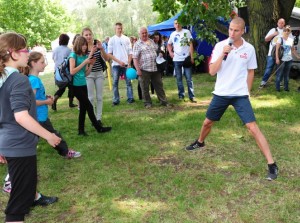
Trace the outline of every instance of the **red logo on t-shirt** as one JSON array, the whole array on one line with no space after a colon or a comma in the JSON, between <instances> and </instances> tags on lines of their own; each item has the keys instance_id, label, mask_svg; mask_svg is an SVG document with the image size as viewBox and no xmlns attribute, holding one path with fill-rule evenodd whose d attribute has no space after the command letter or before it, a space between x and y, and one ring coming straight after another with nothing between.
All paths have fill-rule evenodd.
<instances>
[{"instance_id":1,"label":"red logo on t-shirt","mask_svg":"<svg viewBox=\"0 0 300 223\"><path fill-rule=\"evenodd\" d=\"M240 57L241 58L247 59L247 53L243 53L245 54L241 54Z\"/></svg>"}]
</instances>

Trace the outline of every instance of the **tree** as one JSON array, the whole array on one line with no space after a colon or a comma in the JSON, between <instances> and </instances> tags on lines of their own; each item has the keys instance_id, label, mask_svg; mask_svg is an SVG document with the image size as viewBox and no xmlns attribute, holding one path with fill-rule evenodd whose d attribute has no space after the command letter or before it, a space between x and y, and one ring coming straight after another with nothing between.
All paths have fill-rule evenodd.
<instances>
[{"instance_id":1,"label":"tree","mask_svg":"<svg viewBox=\"0 0 300 223\"><path fill-rule=\"evenodd\" d=\"M286 20L286 24L288 24L295 2L295 0L267 0L255 1L247 0L248 10L249 14L250 32L245 36L254 46L256 50L259 68L257 71L261 74L263 74L267 52L267 44L265 44L264 38L269 29L277 26L277 22L279 18L283 18Z\"/></svg>"},{"instance_id":2,"label":"tree","mask_svg":"<svg viewBox=\"0 0 300 223\"><path fill-rule=\"evenodd\" d=\"M49 47L52 40L58 37L58 36L63 29L69 25L70 20L65 11L60 5L60 1L56 0L9 0L11 1L4 0L0 0L0 28L4 31L14 31L22 34L26 36L28 41L28 45L32 46L38 43Z\"/></svg>"},{"instance_id":3,"label":"tree","mask_svg":"<svg viewBox=\"0 0 300 223\"><path fill-rule=\"evenodd\" d=\"M84 26L88 26L93 30L94 34L97 38L103 38L106 36L111 36L115 34L114 27L115 22L122 22L125 34L130 36L133 35L137 35L139 27L148 25L156 23L158 15L158 12L152 12L152 7L149 3L149 0L136 0L116 2L108 1L105 8L99 6L95 3L86 4L84 5L82 1L78 0L77 7L71 10L74 19L74 16L77 24L81 24L78 27L77 32L81 32L81 30ZM152 13L144 13L146 12L150 12Z\"/></svg>"},{"instance_id":4,"label":"tree","mask_svg":"<svg viewBox=\"0 0 300 223\"><path fill-rule=\"evenodd\" d=\"M180 11L182 12L179 21L184 25L193 24L197 29L198 39L204 39L208 42L213 43L217 41L215 33L215 29L227 33L224 27L220 26L217 20L218 15L226 19L228 19L232 13L232 7L235 6L239 7L243 6L247 6L247 9L249 17L249 23L250 31L243 37L248 41L254 45L256 49L259 67L257 72L261 74L264 68L267 49L267 44L265 44L264 37L270 28L275 27L279 18L284 18L288 22L296 0L218 0L201 0L197 1L181 0L152 0L153 6L153 10L159 12L162 20L170 17ZM98 5L105 4L106 0L98 0ZM119 0L115 0L115 1L119 2Z\"/></svg>"},{"instance_id":5,"label":"tree","mask_svg":"<svg viewBox=\"0 0 300 223\"><path fill-rule=\"evenodd\" d=\"M179 8L182 12L182 16L179 20L184 24L194 24L194 21L205 20L204 24L200 24L197 31L199 39L204 39L210 43L214 43L215 30L228 33L221 28L216 19L219 15L226 19L232 12L232 7L234 6L238 7L247 6L247 10L248 14L250 31L243 37L248 41L253 44L256 49L258 64L257 72L262 74L264 69L268 45L265 43L264 38L270 28L275 27L279 18L284 18L288 22L296 0L267 0L255 1L251 0L241 1L215 0L195 1L175 0L177 1L169 0L163 0L166 4L161 4L162 0L153 0L153 7L161 13L166 10L167 4L171 11L175 11Z\"/></svg>"}]
</instances>

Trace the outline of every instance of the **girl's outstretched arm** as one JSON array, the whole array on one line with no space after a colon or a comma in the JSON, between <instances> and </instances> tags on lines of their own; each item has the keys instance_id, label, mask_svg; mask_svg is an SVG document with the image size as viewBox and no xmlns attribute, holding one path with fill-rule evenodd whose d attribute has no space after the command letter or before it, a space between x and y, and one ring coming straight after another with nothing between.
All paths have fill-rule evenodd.
<instances>
[{"instance_id":1,"label":"girl's outstretched arm","mask_svg":"<svg viewBox=\"0 0 300 223\"><path fill-rule=\"evenodd\" d=\"M29 114L27 110L23 110L25 111L22 111L14 113L14 116L18 124L19 124L26 129L31 132L43 138L53 147L57 146L60 142L62 140L53 133L51 133L45 129L33 118Z\"/></svg>"}]
</instances>

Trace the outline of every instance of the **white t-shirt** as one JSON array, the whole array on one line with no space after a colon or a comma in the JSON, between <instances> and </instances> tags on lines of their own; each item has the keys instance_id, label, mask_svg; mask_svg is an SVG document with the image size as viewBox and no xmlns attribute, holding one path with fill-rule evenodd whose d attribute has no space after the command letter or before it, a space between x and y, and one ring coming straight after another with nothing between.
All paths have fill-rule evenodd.
<instances>
[{"instance_id":1,"label":"white t-shirt","mask_svg":"<svg viewBox=\"0 0 300 223\"><path fill-rule=\"evenodd\" d=\"M233 46L231 51L228 55L226 61L223 60L220 70L217 73L217 78L213 94L220 96L242 96L249 95L248 86L247 84L248 70L257 68L257 63L255 51L254 47L243 39L243 43L238 49ZM211 63L214 63L223 53L223 49L225 45L228 45L228 38L216 44L214 49L212 55Z\"/></svg>"},{"instance_id":2,"label":"white t-shirt","mask_svg":"<svg viewBox=\"0 0 300 223\"><path fill-rule=\"evenodd\" d=\"M174 56L173 61L184 61L184 59L190 55L189 49L190 49L189 45L186 44L184 45L183 46L181 42L183 38L187 38L188 43L189 42L193 39L191 34L189 30L185 29L183 29L179 32L175 31L170 35L169 41L168 39L168 44L173 44ZM191 42L190 44L192 44Z\"/></svg>"},{"instance_id":3,"label":"white t-shirt","mask_svg":"<svg viewBox=\"0 0 300 223\"><path fill-rule=\"evenodd\" d=\"M114 54L112 55L126 64L128 64L128 57L131 53L132 55L132 50L130 40L128 37L122 34L119 38L117 35L115 35L109 39L108 46L108 53ZM113 66L120 65L120 64L113 60L112 65Z\"/></svg>"},{"instance_id":4,"label":"white t-shirt","mask_svg":"<svg viewBox=\"0 0 300 223\"><path fill-rule=\"evenodd\" d=\"M282 37L283 29L281 29L277 27L277 30L279 34L273 38L270 42L269 47L268 56L271 56L271 53L272 49L276 44L280 36L281 37ZM265 37L266 38L267 36L271 35L276 32L276 28L272 28L267 34ZM289 37L292 38L293 38L292 34L290 33Z\"/></svg>"},{"instance_id":5,"label":"white t-shirt","mask_svg":"<svg viewBox=\"0 0 300 223\"><path fill-rule=\"evenodd\" d=\"M292 57L292 53L291 49L293 46L294 39L289 37L288 37L286 41L284 38L278 38L277 43L280 43L283 47L284 51L283 52L283 56L281 60L284 61L289 61L293 59ZM282 42L283 40L283 44Z\"/></svg>"}]
</instances>

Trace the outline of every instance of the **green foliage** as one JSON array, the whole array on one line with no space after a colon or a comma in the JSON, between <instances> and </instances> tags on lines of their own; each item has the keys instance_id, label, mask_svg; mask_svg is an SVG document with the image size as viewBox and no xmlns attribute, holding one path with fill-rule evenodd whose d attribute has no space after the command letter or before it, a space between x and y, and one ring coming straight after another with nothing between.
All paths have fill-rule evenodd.
<instances>
[{"instance_id":1,"label":"green foliage","mask_svg":"<svg viewBox=\"0 0 300 223\"><path fill-rule=\"evenodd\" d=\"M77 7L72 13L73 17L76 18L76 23L81 25L78 28L77 32L81 32L82 26L89 26L93 31L95 36L101 40L106 36L112 36L115 34L114 27L115 22L121 22L123 25L123 30L126 35L131 36L131 35L138 36L138 29L143 26L156 23L158 14L157 12L152 12L152 7L149 3L149 0L141 0L121 1L119 2L110 0L106 2L106 7L100 7L96 4L91 4L87 6ZM146 12L150 12L152 13L144 13Z\"/></svg>"},{"instance_id":2,"label":"green foliage","mask_svg":"<svg viewBox=\"0 0 300 223\"><path fill-rule=\"evenodd\" d=\"M217 26L218 22L217 18L222 17L226 20L230 18L230 15L234 6L242 6L245 4L245 0L240 0L232 1L231 3L227 0L186 1L187 0L153 0L153 10L160 12L160 19L164 20L169 18L176 13L181 12L181 14L177 20L184 26L192 25L197 34L198 39L207 41L209 43L214 44L218 41L215 30L217 30ZM197 55L195 63L199 64L205 57Z\"/></svg>"},{"instance_id":3,"label":"green foliage","mask_svg":"<svg viewBox=\"0 0 300 223\"><path fill-rule=\"evenodd\" d=\"M204 61L205 58L204 55L200 55L195 51L194 50L193 56L195 64L195 66L199 66L200 65L202 61Z\"/></svg>"},{"instance_id":4,"label":"green foliage","mask_svg":"<svg viewBox=\"0 0 300 223\"><path fill-rule=\"evenodd\" d=\"M300 7L300 0L296 0L295 5L295 7Z\"/></svg>"},{"instance_id":5,"label":"green foliage","mask_svg":"<svg viewBox=\"0 0 300 223\"><path fill-rule=\"evenodd\" d=\"M179 22L183 25L193 25L197 33L197 37L201 40L205 40L209 43L213 44L218 41L215 31L217 28L217 17L223 17L225 20L230 18L230 15L234 6L241 7L246 5L245 0L236 0L232 1L224 0L189 1L185 0L152 0L152 4L153 10L159 12L159 16L158 21L162 21L168 19L172 16L181 11L180 17L178 18ZM107 5L106 0L98 0L98 4L102 7L106 7ZM120 0L112 0L118 2ZM125 3L128 0L124 0Z\"/></svg>"},{"instance_id":6,"label":"green foliage","mask_svg":"<svg viewBox=\"0 0 300 223\"><path fill-rule=\"evenodd\" d=\"M29 46L33 46L37 43L45 45L47 47L49 47L52 40L54 40L60 33L60 31L69 26L70 20L66 14L65 10L60 6L60 1L58 0L10 0L11 1L4 0L0 0L0 26L3 31L13 31L24 34L27 37Z\"/></svg>"},{"instance_id":7,"label":"green foliage","mask_svg":"<svg viewBox=\"0 0 300 223\"><path fill-rule=\"evenodd\" d=\"M226 20L230 18L230 14L232 11L233 6L245 6L245 0L236 0L231 2L230 4L228 0L217 0L197 1L175 0L152 0L153 11L157 11L159 14L158 21L162 21L168 19L179 12L182 12L178 20L182 25L190 25L192 24L197 33L197 38L201 40L205 40L209 43L213 44L218 41L215 30L217 29L217 18L221 16ZM195 62L198 66L205 57L199 55L195 55ZM107 0L100 0L96 3L98 3L100 7L106 7L108 11L107 4ZM118 2L121 6L121 1L117 0L112 0L114 2ZM125 5L128 0L127 0L122 1ZM126 13L124 10L121 12Z\"/></svg>"},{"instance_id":8,"label":"green foliage","mask_svg":"<svg viewBox=\"0 0 300 223\"><path fill-rule=\"evenodd\" d=\"M100 7L107 7L107 1L105 0L98 0L97 3ZM119 0L112 0L112 2L119 2ZM125 0L128 1L132 1L130 0Z\"/></svg>"},{"instance_id":9,"label":"green foliage","mask_svg":"<svg viewBox=\"0 0 300 223\"><path fill-rule=\"evenodd\" d=\"M225 20L230 18L230 15L234 6L239 6L237 7L245 6L245 0L236 0L232 1L224 0L186 1L188 0L152 0L153 11L157 11L160 15L158 20L160 21L168 19L172 16L181 11L180 17L178 18L179 22L183 25L193 25L197 33L197 37L201 40L205 40L209 43L213 44L218 41L215 31L217 29L218 17L223 17ZM107 1L105 0L98 0L99 7L107 7ZM119 0L112 0L113 2L115 1L119 2ZM129 0L124 0L125 2Z\"/></svg>"},{"instance_id":10,"label":"green foliage","mask_svg":"<svg viewBox=\"0 0 300 223\"><path fill-rule=\"evenodd\" d=\"M195 48L195 46L196 40L189 39L187 36L187 33L184 33L184 35L181 40L180 43L181 46L186 46L184 45L190 46L190 44L193 44L194 46L194 50ZM199 55L196 50L195 50L193 54L193 56L195 63L196 66L200 65L201 63L204 59L204 55Z\"/></svg>"},{"instance_id":11,"label":"green foliage","mask_svg":"<svg viewBox=\"0 0 300 223\"><path fill-rule=\"evenodd\" d=\"M236 6L238 8L242 7L246 7L247 6L245 0L231 0L231 4Z\"/></svg>"},{"instance_id":12,"label":"green foliage","mask_svg":"<svg viewBox=\"0 0 300 223\"><path fill-rule=\"evenodd\" d=\"M197 37L201 40L205 39L208 42L213 44L218 41L215 31L217 28L217 17L223 17L225 20L230 18L230 14L232 11L232 7L236 4L241 5L243 1L239 0L234 2L230 4L228 0L211 0L201 1L171 0L166 1L162 0L153 0L153 9L161 14L161 15L168 11L173 15L180 11L182 12L178 20L183 25L192 25L197 32ZM167 16L170 17L170 15Z\"/></svg>"},{"instance_id":13,"label":"green foliage","mask_svg":"<svg viewBox=\"0 0 300 223\"><path fill-rule=\"evenodd\" d=\"M180 11L180 8L181 10L183 6L181 2L183 1L173 0L164 0L166 1L158 0L152 0L153 6L153 11L156 11L160 13L159 21L163 21L168 19Z\"/></svg>"}]
</instances>

